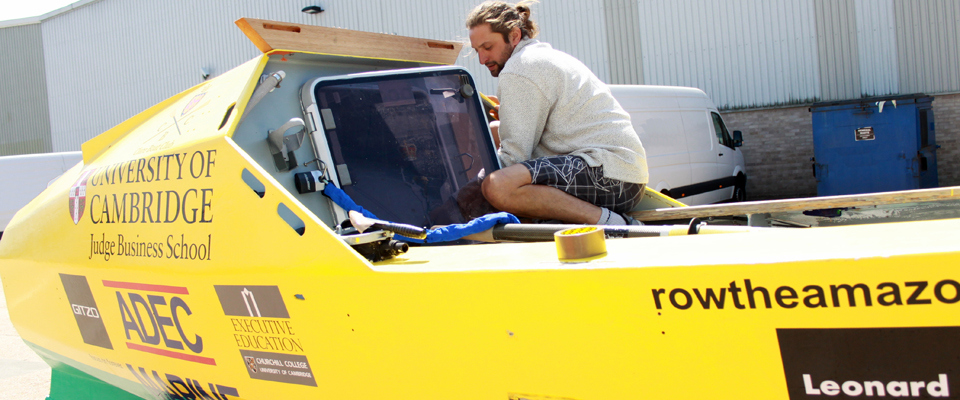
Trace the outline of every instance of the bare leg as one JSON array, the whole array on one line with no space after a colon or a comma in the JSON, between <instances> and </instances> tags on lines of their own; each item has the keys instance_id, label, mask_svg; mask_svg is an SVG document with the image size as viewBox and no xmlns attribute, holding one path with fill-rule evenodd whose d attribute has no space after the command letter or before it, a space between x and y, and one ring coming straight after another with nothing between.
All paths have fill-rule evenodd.
<instances>
[{"instance_id":1,"label":"bare leg","mask_svg":"<svg viewBox=\"0 0 960 400\"><path fill-rule=\"evenodd\" d=\"M488 202L498 209L512 213L518 216L541 219L555 219L571 223L594 224L600 219L602 212L599 207L579 199L559 189L549 186L532 184L532 177L526 167L521 164L517 164L491 173L482 181L482 191Z\"/></svg>"}]
</instances>

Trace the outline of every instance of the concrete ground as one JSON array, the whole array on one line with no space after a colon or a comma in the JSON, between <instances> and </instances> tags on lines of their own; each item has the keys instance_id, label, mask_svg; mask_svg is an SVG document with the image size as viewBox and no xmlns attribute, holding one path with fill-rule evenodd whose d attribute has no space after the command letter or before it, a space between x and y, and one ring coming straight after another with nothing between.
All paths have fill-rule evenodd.
<instances>
[{"instance_id":1,"label":"concrete ground","mask_svg":"<svg viewBox=\"0 0 960 400\"><path fill-rule=\"evenodd\" d=\"M32 350L27 347L11 323L2 284L0 287L0 400L45 400L49 392L51 369Z\"/></svg>"}]
</instances>

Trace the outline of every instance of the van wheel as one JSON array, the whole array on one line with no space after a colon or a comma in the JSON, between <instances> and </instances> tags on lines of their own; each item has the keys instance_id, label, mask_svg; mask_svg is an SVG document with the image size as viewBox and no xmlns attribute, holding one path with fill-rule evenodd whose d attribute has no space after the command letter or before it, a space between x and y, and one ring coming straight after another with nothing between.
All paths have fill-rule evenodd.
<instances>
[{"instance_id":1,"label":"van wheel","mask_svg":"<svg viewBox=\"0 0 960 400\"><path fill-rule=\"evenodd\" d=\"M745 184L739 183L735 186L733 194L732 201L737 202L742 202L746 201L746 197Z\"/></svg>"}]
</instances>

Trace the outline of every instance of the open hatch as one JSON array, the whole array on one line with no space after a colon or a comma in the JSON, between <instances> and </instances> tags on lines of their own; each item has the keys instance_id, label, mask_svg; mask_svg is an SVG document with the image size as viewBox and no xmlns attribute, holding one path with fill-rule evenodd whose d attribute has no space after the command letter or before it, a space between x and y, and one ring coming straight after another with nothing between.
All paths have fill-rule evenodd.
<instances>
[{"instance_id":1,"label":"open hatch","mask_svg":"<svg viewBox=\"0 0 960 400\"><path fill-rule=\"evenodd\" d=\"M457 201L462 189L484 169L489 172L499 168L492 140L478 95L470 75L461 67L445 66L353 74L316 78L301 87L301 101L318 160L316 167L356 202L382 219L422 227L466 222ZM298 180L319 175L300 173ZM341 221L347 217L338 209L336 218ZM303 184L298 191L310 191Z\"/></svg>"}]
</instances>

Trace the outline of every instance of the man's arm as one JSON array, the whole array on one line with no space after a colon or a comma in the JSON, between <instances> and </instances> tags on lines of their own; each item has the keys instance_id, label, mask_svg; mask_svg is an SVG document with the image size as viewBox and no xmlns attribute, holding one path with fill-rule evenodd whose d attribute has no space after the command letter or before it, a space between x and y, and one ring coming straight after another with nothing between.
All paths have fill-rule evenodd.
<instances>
[{"instance_id":1,"label":"man's arm","mask_svg":"<svg viewBox=\"0 0 960 400\"><path fill-rule=\"evenodd\" d=\"M498 149L500 148L500 143L499 132L500 120L490 121L489 125L495 148Z\"/></svg>"},{"instance_id":2,"label":"man's arm","mask_svg":"<svg viewBox=\"0 0 960 400\"><path fill-rule=\"evenodd\" d=\"M550 101L543 93L531 80L515 74L502 74L499 78L499 98L501 102L499 132L500 144L498 155L504 167L530 159L534 150L539 143L552 105Z\"/></svg>"}]
</instances>

